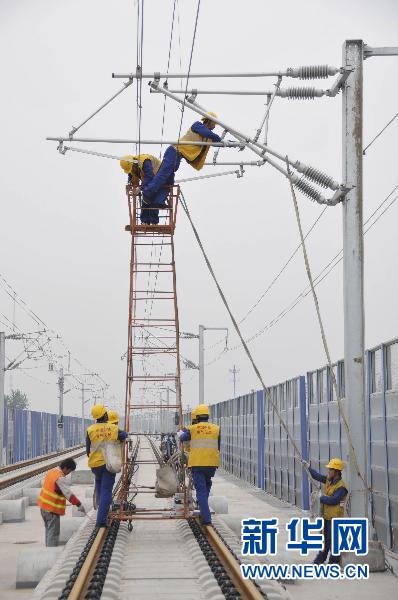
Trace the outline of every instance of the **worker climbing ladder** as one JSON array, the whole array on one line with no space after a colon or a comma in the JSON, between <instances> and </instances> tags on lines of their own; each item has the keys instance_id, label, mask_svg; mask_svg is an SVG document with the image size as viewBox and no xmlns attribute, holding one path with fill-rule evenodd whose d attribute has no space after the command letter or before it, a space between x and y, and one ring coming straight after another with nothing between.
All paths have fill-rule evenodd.
<instances>
[{"instance_id":1,"label":"worker climbing ladder","mask_svg":"<svg viewBox=\"0 0 398 600\"><path fill-rule=\"evenodd\" d=\"M167 434L173 433L182 421L179 340L179 326L176 283L174 236L180 189L178 185L171 186L166 203L162 209L144 206L140 187L128 184L126 188L130 223L124 228L131 233L130 285L125 409L126 430L133 436ZM136 518L162 518L162 513L170 513L170 508L152 508L136 507L132 500L140 491L135 484L131 485L131 457L126 443L122 470L120 490L116 508L111 518L130 521ZM145 416L149 413L161 414L156 432L149 432L145 426ZM149 211L159 211L159 223L148 225L141 222L142 210ZM187 516L184 467L182 459L177 471L182 475L179 479L180 492L184 499L184 516ZM166 403L161 397L166 390Z\"/></svg>"}]
</instances>

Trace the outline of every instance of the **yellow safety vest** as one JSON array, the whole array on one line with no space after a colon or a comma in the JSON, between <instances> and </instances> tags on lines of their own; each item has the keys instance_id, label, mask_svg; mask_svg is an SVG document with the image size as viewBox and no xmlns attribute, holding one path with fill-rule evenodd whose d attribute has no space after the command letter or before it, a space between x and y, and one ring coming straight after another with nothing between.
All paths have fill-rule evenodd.
<instances>
[{"instance_id":1,"label":"yellow safety vest","mask_svg":"<svg viewBox=\"0 0 398 600\"><path fill-rule=\"evenodd\" d=\"M197 170L201 170L206 159L210 146L190 145L178 145L174 146L177 150L186 160L191 166ZM206 142L211 141L210 138L205 138L189 129L185 135L178 140L186 142L195 141L195 142L202 141Z\"/></svg>"},{"instance_id":2,"label":"yellow safety vest","mask_svg":"<svg viewBox=\"0 0 398 600\"><path fill-rule=\"evenodd\" d=\"M65 476L60 469L61 468L56 467L47 472L37 503L40 508L48 512L57 514L61 516L65 514L66 500L62 493L58 493L56 486L57 480Z\"/></svg>"},{"instance_id":3,"label":"yellow safety vest","mask_svg":"<svg viewBox=\"0 0 398 600\"><path fill-rule=\"evenodd\" d=\"M125 158L134 159L138 161L139 172L138 176L132 172L131 175L131 180L133 185L139 185L140 180L142 180L143 170L143 164L145 160L149 160L152 164L154 175L158 172L161 163L159 159L158 159L152 155L148 154L143 154L135 156L129 155Z\"/></svg>"},{"instance_id":4,"label":"yellow safety vest","mask_svg":"<svg viewBox=\"0 0 398 600\"><path fill-rule=\"evenodd\" d=\"M188 467L203 466L208 466L219 467L219 456L218 443L220 430L219 426L212 423L202 421L196 424L188 426L191 435L189 456L188 463Z\"/></svg>"},{"instance_id":5,"label":"yellow safety vest","mask_svg":"<svg viewBox=\"0 0 398 600\"><path fill-rule=\"evenodd\" d=\"M334 518L340 518L344 516L345 502L345 497L339 504L335 505L329 505L321 503L321 516L326 520L330 520ZM328 496L332 496L334 492L338 489L343 487L347 489L345 482L341 479L334 483L328 480L325 483L323 491L324 495Z\"/></svg>"},{"instance_id":6,"label":"yellow safety vest","mask_svg":"<svg viewBox=\"0 0 398 600\"><path fill-rule=\"evenodd\" d=\"M105 464L105 459L101 447L103 442L118 441L118 426L107 422L103 423L96 423L88 427L87 431L91 444L88 466L91 468L101 466Z\"/></svg>"}]
</instances>

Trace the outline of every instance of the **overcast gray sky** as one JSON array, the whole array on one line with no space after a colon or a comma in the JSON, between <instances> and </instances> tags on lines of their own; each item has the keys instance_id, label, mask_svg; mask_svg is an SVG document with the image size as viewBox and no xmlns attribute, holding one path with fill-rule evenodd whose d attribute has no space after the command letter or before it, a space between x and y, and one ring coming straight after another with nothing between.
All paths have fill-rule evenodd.
<instances>
[{"instance_id":1,"label":"overcast gray sky","mask_svg":"<svg viewBox=\"0 0 398 600\"><path fill-rule=\"evenodd\" d=\"M101 0L0 0L0 50L2 58L1 133L1 273L49 326L61 334L74 355L111 385L109 394L121 402L124 394L124 363L120 358L125 351L130 237L123 230L128 217L124 189L125 177L116 161L70 153L62 157L45 136L65 134L121 86L121 80L113 80L110 73L135 71L137 4L131 0L108 2ZM202 0L191 71L265 71L312 64L340 65L343 40L359 37L372 46L397 45L398 2L391 0L286 1L282 3L259 1ZM273 279L298 244L298 231L287 181L270 167L248 168L242 180L231 176L186 184L183 188L195 221L224 290L238 319L243 317ZM302 102L277 99L271 112L269 144L292 157L315 165L341 181L341 97ZM398 335L396 226L398 206L394 205L365 237L366 344L370 346ZM325 362L313 304L309 296L250 345L268 385L321 366ZM186 218L180 212L176 237L176 252L180 324L183 331L197 332L198 324L230 327L229 347L237 344L231 325L204 264ZM372 58L364 64L364 139L366 144L396 112L398 58ZM371 147L364 161L364 216L368 217L397 183L396 152L397 122ZM221 355L220 333L206 334L206 362L214 362L206 368L206 400L212 402L232 396L232 380L228 370L235 364L239 370L238 393L259 387L241 348ZM245 337L252 335L286 309L307 285L302 256L299 252L276 284L242 325ZM173 0L145 0L143 59L143 71L166 70ZM136 137L135 87L133 86L78 133L85 137ZM254 134L264 111L263 97L202 96L199 102L239 129ZM342 295L342 264L317 287L333 358L341 358L343 350ZM307 242L313 272L317 274L342 247L341 206L327 209ZM13 372L12 386L22 388L29 396L32 408L57 412L56 376L47 370L47 361L28 362L23 365L37 369ZM197 1L178 0L179 24L175 24L170 71L187 70ZM142 137L160 139L163 101L143 84ZM275 80L220 80L194 82L194 87L237 89L270 89ZM178 133L181 112L168 101L164 137L174 139ZM184 371L183 396L186 405L197 401L197 371ZM322 208L302 196L298 197L305 230L312 224ZM79 412L79 395L73 390L65 399L65 414ZM129 146L89 145L82 146L119 155L131 151ZM32 331L33 322L17 306L16 323L23 331ZM197 363L197 341L182 341L182 353ZM12 320L12 301L3 291L0 295L0 312ZM255 158L249 151L223 150L219 159ZM185 110L183 131L196 119L192 111ZM20 349L16 342L7 342L7 354L12 358ZM177 175L188 178L196 173L185 163ZM327 87L329 82L319 81L316 87ZM299 83L286 80L285 86Z\"/></svg>"}]
</instances>

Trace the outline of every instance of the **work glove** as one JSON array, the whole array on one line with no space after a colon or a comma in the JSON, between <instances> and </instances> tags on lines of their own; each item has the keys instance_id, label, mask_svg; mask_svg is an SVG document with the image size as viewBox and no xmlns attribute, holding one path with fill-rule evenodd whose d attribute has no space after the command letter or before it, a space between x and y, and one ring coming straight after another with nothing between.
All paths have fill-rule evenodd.
<instances>
[{"instance_id":1,"label":"work glove","mask_svg":"<svg viewBox=\"0 0 398 600\"><path fill-rule=\"evenodd\" d=\"M179 440L180 440L180 439L184 432L183 430L180 430L177 432L177 436Z\"/></svg>"},{"instance_id":2,"label":"work glove","mask_svg":"<svg viewBox=\"0 0 398 600\"><path fill-rule=\"evenodd\" d=\"M318 498L321 503L321 499L323 495L323 494L321 490L319 490L318 493Z\"/></svg>"},{"instance_id":3,"label":"work glove","mask_svg":"<svg viewBox=\"0 0 398 600\"><path fill-rule=\"evenodd\" d=\"M307 461L303 459L301 459L301 464L302 464L304 468L309 469L310 465L311 464Z\"/></svg>"},{"instance_id":4,"label":"work glove","mask_svg":"<svg viewBox=\"0 0 398 600\"><path fill-rule=\"evenodd\" d=\"M86 510L83 504L81 503L78 507L78 511L84 514L86 513Z\"/></svg>"}]
</instances>

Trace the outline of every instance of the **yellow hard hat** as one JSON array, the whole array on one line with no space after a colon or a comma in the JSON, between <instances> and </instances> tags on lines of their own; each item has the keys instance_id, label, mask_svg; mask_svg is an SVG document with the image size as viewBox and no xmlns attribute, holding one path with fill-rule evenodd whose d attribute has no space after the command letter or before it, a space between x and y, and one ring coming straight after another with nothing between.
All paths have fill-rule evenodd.
<instances>
[{"instance_id":1,"label":"yellow hard hat","mask_svg":"<svg viewBox=\"0 0 398 600\"><path fill-rule=\"evenodd\" d=\"M127 174L131 173L133 166L133 161L137 161L137 157L132 155L125 155L120 161L120 165L124 172Z\"/></svg>"},{"instance_id":2,"label":"yellow hard hat","mask_svg":"<svg viewBox=\"0 0 398 600\"><path fill-rule=\"evenodd\" d=\"M207 405L201 404L196 408L196 414L197 418L199 416L205 415L209 416L209 409Z\"/></svg>"},{"instance_id":3,"label":"yellow hard hat","mask_svg":"<svg viewBox=\"0 0 398 600\"><path fill-rule=\"evenodd\" d=\"M207 114L217 119L218 117L218 116L215 112L211 111L207 111L209 112ZM202 120L203 121L208 120L212 120L208 118L210 117L205 116L207 117L202 117L201 121Z\"/></svg>"},{"instance_id":4,"label":"yellow hard hat","mask_svg":"<svg viewBox=\"0 0 398 600\"><path fill-rule=\"evenodd\" d=\"M195 420L197 417L197 409L193 409L195 410L192 410L191 415L191 421Z\"/></svg>"},{"instance_id":5,"label":"yellow hard hat","mask_svg":"<svg viewBox=\"0 0 398 600\"><path fill-rule=\"evenodd\" d=\"M114 410L109 410L108 413L108 422L116 425L118 424L120 419L118 413Z\"/></svg>"},{"instance_id":6,"label":"yellow hard hat","mask_svg":"<svg viewBox=\"0 0 398 600\"><path fill-rule=\"evenodd\" d=\"M344 469L345 465L345 464L341 459L337 458L332 458L326 466L326 468L333 469L335 469L341 471Z\"/></svg>"},{"instance_id":7,"label":"yellow hard hat","mask_svg":"<svg viewBox=\"0 0 398 600\"><path fill-rule=\"evenodd\" d=\"M106 407L104 405L100 404L97 404L93 406L91 410L92 417L96 420L97 420L104 416L107 411Z\"/></svg>"}]
</instances>

